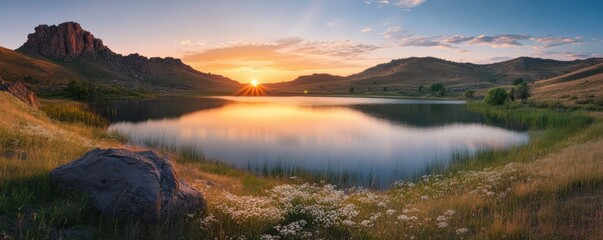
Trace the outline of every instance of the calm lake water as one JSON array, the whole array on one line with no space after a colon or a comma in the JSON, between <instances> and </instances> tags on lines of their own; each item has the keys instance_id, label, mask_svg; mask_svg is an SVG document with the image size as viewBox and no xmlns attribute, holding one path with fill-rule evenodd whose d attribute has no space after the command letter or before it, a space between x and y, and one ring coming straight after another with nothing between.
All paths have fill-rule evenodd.
<instances>
[{"instance_id":1,"label":"calm lake water","mask_svg":"<svg viewBox=\"0 0 603 240\"><path fill-rule=\"evenodd\" d=\"M293 175L307 173L325 177L334 183L345 185L359 185L383 188L398 180L403 180L422 175L434 169L445 167L459 154L472 154L481 149L502 149L527 143L529 134L488 124L486 119L479 114L467 111L463 101L437 101L369 98L307 97L209 97L205 98L166 98L106 103L95 105L96 109L113 122L109 129L125 135L135 144L157 144L174 148L183 147L192 148L203 153L209 158L263 174L275 173Z\"/></svg>"}]
</instances>

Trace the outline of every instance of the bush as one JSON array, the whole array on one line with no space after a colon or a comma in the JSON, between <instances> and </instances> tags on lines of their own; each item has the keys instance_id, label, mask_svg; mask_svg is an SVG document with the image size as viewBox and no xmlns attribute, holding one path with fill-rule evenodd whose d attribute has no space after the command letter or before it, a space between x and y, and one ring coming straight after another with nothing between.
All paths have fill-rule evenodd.
<instances>
[{"instance_id":1,"label":"bush","mask_svg":"<svg viewBox=\"0 0 603 240\"><path fill-rule=\"evenodd\" d=\"M353 93L355 89L353 88L355 87L350 87L349 90L350 93Z\"/></svg>"},{"instance_id":2,"label":"bush","mask_svg":"<svg viewBox=\"0 0 603 240\"><path fill-rule=\"evenodd\" d=\"M469 89L464 92L464 97L468 99L471 99L475 97L475 90L471 89Z\"/></svg>"},{"instance_id":3,"label":"bush","mask_svg":"<svg viewBox=\"0 0 603 240\"><path fill-rule=\"evenodd\" d=\"M524 102L531 96L529 87L526 82L522 82L517 86L515 87L516 93L517 98L521 99L522 102Z\"/></svg>"},{"instance_id":4,"label":"bush","mask_svg":"<svg viewBox=\"0 0 603 240\"><path fill-rule=\"evenodd\" d=\"M445 88L443 84L441 83L435 83L430 86L430 90L433 92L439 92L443 90L445 90Z\"/></svg>"},{"instance_id":5,"label":"bush","mask_svg":"<svg viewBox=\"0 0 603 240\"><path fill-rule=\"evenodd\" d=\"M513 81L513 85L518 85L526 82L525 81L523 78L518 78Z\"/></svg>"},{"instance_id":6,"label":"bush","mask_svg":"<svg viewBox=\"0 0 603 240\"><path fill-rule=\"evenodd\" d=\"M497 88L493 88L488 91L484 99L484 100L487 104L494 105L499 105L503 104L506 100L508 96L507 92L504 88L498 87Z\"/></svg>"},{"instance_id":7,"label":"bush","mask_svg":"<svg viewBox=\"0 0 603 240\"><path fill-rule=\"evenodd\" d=\"M89 82L84 82L77 80L71 80L68 84L64 89L65 94L69 97L73 99L80 100L84 100L89 99L93 96L94 89L93 85Z\"/></svg>"}]
</instances>

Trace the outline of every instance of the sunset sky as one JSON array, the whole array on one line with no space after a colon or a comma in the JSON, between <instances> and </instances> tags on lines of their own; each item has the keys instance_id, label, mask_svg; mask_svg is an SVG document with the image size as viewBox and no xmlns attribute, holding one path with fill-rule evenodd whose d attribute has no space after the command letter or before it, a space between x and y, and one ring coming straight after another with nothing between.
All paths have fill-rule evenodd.
<instances>
[{"instance_id":1,"label":"sunset sky","mask_svg":"<svg viewBox=\"0 0 603 240\"><path fill-rule=\"evenodd\" d=\"M182 58L184 62L201 71L224 75L241 82L249 82L254 78L264 83L286 81L311 73L352 74L377 64L400 58L415 56L433 56L455 61L481 63L494 62L524 56L569 60L603 56L603 1L529 0L398 0L386 1L364 0L297 1L274 0L248 1L79 1L2 1L0 9L0 46L15 49L25 42L27 35L39 24L57 24L67 21L76 21L119 54L139 53L146 56L172 56Z\"/></svg>"}]
</instances>

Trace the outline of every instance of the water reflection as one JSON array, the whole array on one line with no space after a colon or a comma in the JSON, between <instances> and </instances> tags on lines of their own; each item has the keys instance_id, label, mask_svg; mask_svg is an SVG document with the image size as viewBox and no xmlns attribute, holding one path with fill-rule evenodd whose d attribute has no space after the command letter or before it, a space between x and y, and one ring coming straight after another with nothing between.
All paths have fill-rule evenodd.
<instances>
[{"instance_id":1,"label":"water reflection","mask_svg":"<svg viewBox=\"0 0 603 240\"><path fill-rule=\"evenodd\" d=\"M446 165L452 158L454 152L472 153L480 149L498 149L528 142L527 134L484 124L480 115L466 111L461 102L442 102L389 99L286 97L281 98L267 97L253 98L227 97L222 98L198 98L187 101L221 103L213 107L184 114L178 117L149 120L142 122L121 121L111 125L109 129L123 133L136 143L158 142L175 146L193 146L201 150L209 157L243 168L262 173L276 171L283 173L301 171L327 176L338 182L344 180L358 185L388 186L395 180L418 174L435 165ZM161 117L161 109L152 113ZM136 115L136 110L132 109L130 115ZM155 109L151 106L142 109Z\"/></svg>"}]
</instances>

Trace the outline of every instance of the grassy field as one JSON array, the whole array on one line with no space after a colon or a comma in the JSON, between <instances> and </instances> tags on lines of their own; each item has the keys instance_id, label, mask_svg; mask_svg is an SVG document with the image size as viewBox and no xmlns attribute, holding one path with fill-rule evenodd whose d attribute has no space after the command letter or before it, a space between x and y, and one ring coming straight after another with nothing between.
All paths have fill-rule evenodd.
<instances>
[{"instance_id":1,"label":"grassy field","mask_svg":"<svg viewBox=\"0 0 603 240\"><path fill-rule=\"evenodd\" d=\"M5 93L0 93L0 167L0 239L55 239L64 236L108 239L406 239L603 239L603 157L603 121L583 113L560 113L545 109L535 109L517 105L492 107L471 102L469 109L482 113L494 122L530 130L531 142L526 146L504 151L484 151L473 157L460 156L448 171L421 177L418 181L397 183L389 190L379 191L359 188L339 189L329 184L284 177L262 177L208 160L190 149L165 149L160 151L175 158L180 175L204 194L208 203L208 212L190 214L187 218L168 221L153 225L102 218L100 214L87 206L85 196L63 192L49 181L48 171L80 156L91 148L126 147L122 137L104 132L105 121L86 111L85 104L53 100L43 102L42 110L31 109Z\"/></svg>"}]
</instances>

